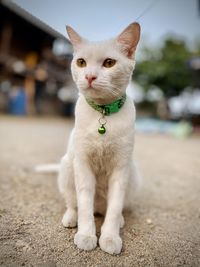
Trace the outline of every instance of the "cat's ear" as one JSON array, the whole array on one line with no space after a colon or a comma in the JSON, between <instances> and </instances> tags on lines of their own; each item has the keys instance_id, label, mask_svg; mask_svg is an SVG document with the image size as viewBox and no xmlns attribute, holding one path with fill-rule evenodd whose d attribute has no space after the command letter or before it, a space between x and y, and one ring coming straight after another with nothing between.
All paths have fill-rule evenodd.
<instances>
[{"instance_id":1,"label":"cat's ear","mask_svg":"<svg viewBox=\"0 0 200 267\"><path fill-rule=\"evenodd\" d=\"M125 54L126 52L126 54L128 58L132 58L136 49L138 43L140 38L140 26L137 22L133 22L135 23L132 23L126 28L125 29L117 38L117 42L121 44L119 45L122 45L122 49Z\"/></svg>"},{"instance_id":2,"label":"cat's ear","mask_svg":"<svg viewBox=\"0 0 200 267\"><path fill-rule=\"evenodd\" d=\"M75 50L76 50L76 48L80 45L86 40L82 38L72 27L68 26L66 26L66 29L70 40Z\"/></svg>"}]
</instances>

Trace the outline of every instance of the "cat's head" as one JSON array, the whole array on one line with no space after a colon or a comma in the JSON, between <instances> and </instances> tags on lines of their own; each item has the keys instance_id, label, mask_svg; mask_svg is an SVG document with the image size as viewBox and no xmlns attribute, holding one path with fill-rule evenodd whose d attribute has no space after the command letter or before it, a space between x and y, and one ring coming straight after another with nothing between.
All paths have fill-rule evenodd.
<instances>
[{"instance_id":1,"label":"cat's head","mask_svg":"<svg viewBox=\"0 0 200 267\"><path fill-rule=\"evenodd\" d=\"M140 36L140 27L138 23L132 23L118 36L114 39L101 42L91 42L83 38L69 26L67 26L67 31L74 50L74 54L71 67L73 78L80 92L86 97L91 98L97 102L102 103L112 101L124 94L135 65L135 52Z\"/></svg>"}]
</instances>

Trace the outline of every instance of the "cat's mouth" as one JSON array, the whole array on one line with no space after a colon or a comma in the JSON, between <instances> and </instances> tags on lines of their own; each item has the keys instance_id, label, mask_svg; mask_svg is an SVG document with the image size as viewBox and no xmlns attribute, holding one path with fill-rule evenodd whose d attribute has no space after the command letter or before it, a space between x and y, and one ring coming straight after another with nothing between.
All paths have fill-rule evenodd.
<instances>
[{"instance_id":1,"label":"cat's mouth","mask_svg":"<svg viewBox=\"0 0 200 267\"><path fill-rule=\"evenodd\" d=\"M103 87L99 84L93 82L93 83L85 85L81 88L84 94L85 94L89 97L94 97L98 96L98 97L102 95L102 96L104 95L105 97L105 88Z\"/></svg>"},{"instance_id":2,"label":"cat's mouth","mask_svg":"<svg viewBox=\"0 0 200 267\"><path fill-rule=\"evenodd\" d=\"M94 85L93 86L92 84L88 86L87 89L88 90L99 90L99 88Z\"/></svg>"},{"instance_id":3,"label":"cat's mouth","mask_svg":"<svg viewBox=\"0 0 200 267\"><path fill-rule=\"evenodd\" d=\"M91 97L94 97L102 95L103 91L102 88L99 87L95 85L92 84L84 88L84 90L85 94L86 94Z\"/></svg>"}]
</instances>

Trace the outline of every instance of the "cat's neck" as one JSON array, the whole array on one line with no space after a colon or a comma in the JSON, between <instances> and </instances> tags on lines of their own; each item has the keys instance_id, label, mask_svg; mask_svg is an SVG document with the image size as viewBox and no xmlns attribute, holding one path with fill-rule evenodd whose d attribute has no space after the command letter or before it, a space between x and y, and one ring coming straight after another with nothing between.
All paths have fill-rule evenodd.
<instances>
[{"instance_id":1,"label":"cat's neck","mask_svg":"<svg viewBox=\"0 0 200 267\"><path fill-rule=\"evenodd\" d=\"M123 96L123 94L121 95L115 96L103 98L93 97L92 98L90 97L89 99L94 102L98 105L106 105L111 103L119 99Z\"/></svg>"}]
</instances>

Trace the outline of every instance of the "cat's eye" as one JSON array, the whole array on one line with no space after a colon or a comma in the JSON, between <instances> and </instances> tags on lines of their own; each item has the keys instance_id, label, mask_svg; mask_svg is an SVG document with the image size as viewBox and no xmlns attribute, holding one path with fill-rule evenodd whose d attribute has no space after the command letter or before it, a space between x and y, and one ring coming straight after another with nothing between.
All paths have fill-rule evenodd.
<instances>
[{"instance_id":1,"label":"cat's eye","mask_svg":"<svg viewBox=\"0 0 200 267\"><path fill-rule=\"evenodd\" d=\"M116 63L116 60L114 59L108 58L104 60L103 65L104 67L109 68L113 67Z\"/></svg>"},{"instance_id":2,"label":"cat's eye","mask_svg":"<svg viewBox=\"0 0 200 267\"><path fill-rule=\"evenodd\" d=\"M82 58L77 59L77 62L76 62L78 66L82 68L85 67L86 67L86 61Z\"/></svg>"}]
</instances>

